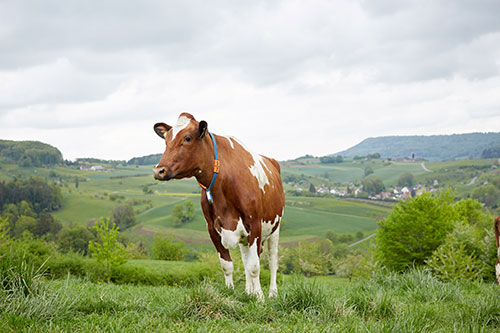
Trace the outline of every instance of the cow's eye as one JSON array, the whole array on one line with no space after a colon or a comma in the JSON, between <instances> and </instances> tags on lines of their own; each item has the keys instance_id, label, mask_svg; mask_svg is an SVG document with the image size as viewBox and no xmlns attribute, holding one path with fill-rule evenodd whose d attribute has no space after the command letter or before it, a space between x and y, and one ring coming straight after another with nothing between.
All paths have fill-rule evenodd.
<instances>
[{"instance_id":1,"label":"cow's eye","mask_svg":"<svg viewBox=\"0 0 500 333\"><path fill-rule=\"evenodd\" d=\"M190 142L191 141L191 137L190 136L186 136L185 139L186 142Z\"/></svg>"}]
</instances>

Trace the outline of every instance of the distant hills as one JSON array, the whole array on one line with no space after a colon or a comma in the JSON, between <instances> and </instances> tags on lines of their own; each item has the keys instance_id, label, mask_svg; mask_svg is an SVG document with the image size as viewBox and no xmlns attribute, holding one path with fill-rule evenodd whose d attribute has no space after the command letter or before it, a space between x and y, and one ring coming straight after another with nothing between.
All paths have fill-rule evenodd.
<instances>
[{"instance_id":1,"label":"distant hills","mask_svg":"<svg viewBox=\"0 0 500 333\"><path fill-rule=\"evenodd\" d=\"M45 165L55 165L63 162L63 158L61 153L57 148L45 143L34 141L20 141L0 140L0 161L11 164L17 164L23 167L27 167L34 166L39 167Z\"/></svg>"},{"instance_id":2,"label":"distant hills","mask_svg":"<svg viewBox=\"0 0 500 333\"><path fill-rule=\"evenodd\" d=\"M371 138L367 138L360 143L346 150L330 155L341 155L346 157L363 156L379 152L383 158L394 157L408 157L414 154L415 158L420 158L437 161L448 160L481 158L484 150L500 147L500 133L491 132L487 133L477 133L442 135L420 136L387 136Z\"/></svg>"}]
</instances>

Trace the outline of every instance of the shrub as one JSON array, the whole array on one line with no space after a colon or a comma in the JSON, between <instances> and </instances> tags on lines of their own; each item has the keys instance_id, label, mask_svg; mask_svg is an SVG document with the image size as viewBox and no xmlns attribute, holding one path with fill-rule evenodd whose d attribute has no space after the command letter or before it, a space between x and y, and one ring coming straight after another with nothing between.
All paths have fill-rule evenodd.
<instances>
[{"instance_id":1,"label":"shrub","mask_svg":"<svg viewBox=\"0 0 500 333\"><path fill-rule=\"evenodd\" d=\"M118 236L118 227L113 223L110 229L109 218L107 219L101 218L101 221L96 224L93 228L98 234L98 242L89 241L89 248L94 258L102 265L106 268L105 278L109 282L111 275L111 268L115 268L125 263L129 257L129 254L122 244L118 242L117 238Z\"/></svg>"},{"instance_id":2,"label":"shrub","mask_svg":"<svg viewBox=\"0 0 500 333\"><path fill-rule=\"evenodd\" d=\"M414 264L419 265L423 264L444 241L446 236L453 228L458 217L453 207L453 192L446 191L437 196L427 192L416 198L410 198L405 202L401 202L395 206L386 219L379 222L379 230L377 234L377 258L388 268L400 271Z\"/></svg>"},{"instance_id":3,"label":"shrub","mask_svg":"<svg viewBox=\"0 0 500 333\"><path fill-rule=\"evenodd\" d=\"M479 281L482 277L483 268L480 261L471 255L467 253L465 244L460 245L458 248L449 242L447 242L438 248L427 262L428 267L429 267L434 275L442 280L446 281L466 279L467 280Z\"/></svg>"},{"instance_id":4,"label":"shrub","mask_svg":"<svg viewBox=\"0 0 500 333\"><path fill-rule=\"evenodd\" d=\"M302 242L297 246L290 248L284 248L280 251L284 254L280 262L280 270L285 273L300 273L308 276L333 274L334 268L333 246L330 240L326 239L318 242Z\"/></svg>"},{"instance_id":5,"label":"shrub","mask_svg":"<svg viewBox=\"0 0 500 333\"><path fill-rule=\"evenodd\" d=\"M112 221L119 227L123 229L129 228L129 227L133 226L136 222L134 211L132 207L127 205L128 206L116 206L113 212Z\"/></svg>"},{"instance_id":6,"label":"shrub","mask_svg":"<svg viewBox=\"0 0 500 333\"><path fill-rule=\"evenodd\" d=\"M65 253L68 252L78 252L84 255L88 254L88 249L89 241L94 240L94 237L87 227L79 226L74 227L64 228L58 235L58 245L61 251Z\"/></svg>"},{"instance_id":7,"label":"shrub","mask_svg":"<svg viewBox=\"0 0 500 333\"><path fill-rule=\"evenodd\" d=\"M187 250L185 245L182 241L177 241L172 238L157 236L155 233L153 246L152 248L153 258L159 260L174 260L179 261L184 260L187 254Z\"/></svg>"}]
</instances>

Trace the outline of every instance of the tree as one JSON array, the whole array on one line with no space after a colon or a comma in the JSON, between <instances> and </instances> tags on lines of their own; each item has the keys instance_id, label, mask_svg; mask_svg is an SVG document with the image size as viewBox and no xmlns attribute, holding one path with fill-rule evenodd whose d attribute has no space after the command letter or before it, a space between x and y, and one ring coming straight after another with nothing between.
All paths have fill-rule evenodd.
<instances>
[{"instance_id":1,"label":"tree","mask_svg":"<svg viewBox=\"0 0 500 333\"><path fill-rule=\"evenodd\" d=\"M487 185L481 186L473 190L472 197L485 204L486 206L491 208L495 206L496 202L498 199L499 195L498 191L493 184L489 184Z\"/></svg>"},{"instance_id":2,"label":"tree","mask_svg":"<svg viewBox=\"0 0 500 333\"><path fill-rule=\"evenodd\" d=\"M402 187L406 186L408 187L412 187L414 183L414 177L412 173L406 172L401 175L398 180L398 186Z\"/></svg>"},{"instance_id":3,"label":"tree","mask_svg":"<svg viewBox=\"0 0 500 333\"><path fill-rule=\"evenodd\" d=\"M134 211L132 207L127 205L128 206L116 206L113 212L113 214L112 219L115 224L123 229L129 228L129 227L133 226L136 222Z\"/></svg>"},{"instance_id":4,"label":"tree","mask_svg":"<svg viewBox=\"0 0 500 333\"><path fill-rule=\"evenodd\" d=\"M187 200L185 203L185 212L184 214L186 221L191 221L194 219L195 215L195 210L193 202L191 200Z\"/></svg>"},{"instance_id":5,"label":"tree","mask_svg":"<svg viewBox=\"0 0 500 333\"><path fill-rule=\"evenodd\" d=\"M330 230L325 233L325 237L328 239L334 244L338 242L339 238L338 234Z\"/></svg>"},{"instance_id":6,"label":"tree","mask_svg":"<svg viewBox=\"0 0 500 333\"><path fill-rule=\"evenodd\" d=\"M183 221L184 214L183 213L183 206L182 204L178 204L173 207L173 209L172 213L174 220L174 224L177 225L182 225Z\"/></svg>"},{"instance_id":7,"label":"tree","mask_svg":"<svg viewBox=\"0 0 500 333\"><path fill-rule=\"evenodd\" d=\"M37 226L36 226L34 235L39 236L39 237L49 233L56 236L61 229L62 228L61 223L54 219L54 217L49 213L42 213L39 218L38 221Z\"/></svg>"},{"instance_id":8,"label":"tree","mask_svg":"<svg viewBox=\"0 0 500 333\"><path fill-rule=\"evenodd\" d=\"M93 228L97 233L98 238L98 242L89 241L89 249L92 255L101 265L105 266L105 278L109 283L111 276L111 269L119 266L127 262L129 254L122 244L117 241L119 229L114 222L110 229L110 219L101 218L100 222L96 223Z\"/></svg>"},{"instance_id":9,"label":"tree","mask_svg":"<svg viewBox=\"0 0 500 333\"><path fill-rule=\"evenodd\" d=\"M174 206L172 213L174 220L174 224L178 226L191 221L194 219L195 215L194 205L191 200L186 200L185 202Z\"/></svg>"},{"instance_id":10,"label":"tree","mask_svg":"<svg viewBox=\"0 0 500 333\"><path fill-rule=\"evenodd\" d=\"M309 188L309 192L312 193L316 193L316 189L314 185L311 183Z\"/></svg>"},{"instance_id":11,"label":"tree","mask_svg":"<svg viewBox=\"0 0 500 333\"><path fill-rule=\"evenodd\" d=\"M395 206L386 219L379 222L379 230L377 234L377 258L388 268L400 271L414 264L419 265L423 264L444 241L447 234L453 230L455 222L460 218L453 207L454 194L448 190L435 197L430 192L424 192L420 197L410 198L405 202L401 202Z\"/></svg>"},{"instance_id":12,"label":"tree","mask_svg":"<svg viewBox=\"0 0 500 333\"><path fill-rule=\"evenodd\" d=\"M363 189L363 190L371 195L378 194L383 191L385 190L385 186L380 178L374 177L370 177L372 178L367 178L362 181Z\"/></svg>"},{"instance_id":13,"label":"tree","mask_svg":"<svg viewBox=\"0 0 500 333\"><path fill-rule=\"evenodd\" d=\"M58 245L61 251L65 253L71 251L78 252L86 256L88 252L89 241L93 240L94 238L92 234L86 227L80 226L71 227L62 229L58 235Z\"/></svg>"},{"instance_id":14,"label":"tree","mask_svg":"<svg viewBox=\"0 0 500 333\"><path fill-rule=\"evenodd\" d=\"M375 172L373 170L370 166L366 166L368 167L365 167L364 173L365 177Z\"/></svg>"},{"instance_id":15,"label":"tree","mask_svg":"<svg viewBox=\"0 0 500 333\"><path fill-rule=\"evenodd\" d=\"M170 237L162 237L155 234L154 239L153 247L152 248L153 258L158 260L162 260L181 261L185 259L187 252L185 244L181 241L177 241Z\"/></svg>"},{"instance_id":16,"label":"tree","mask_svg":"<svg viewBox=\"0 0 500 333\"><path fill-rule=\"evenodd\" d=\"M14 235L16 238L20 238L22 234L26 231L27 231L33 235L34 235L37 227L37 220L31 216L27 216L21 215L15 224L14 231Z\"/></svg>"},{"instance_id":17,"label":"tree","mask_svg":"<svg viewBox=\"0 0 500 333\"><path fill-rule=\"evenodd\" d=\"M77 176L75 176L75 188L78 188L79 186L79 180Z\"/></svg>"}]
</instances>

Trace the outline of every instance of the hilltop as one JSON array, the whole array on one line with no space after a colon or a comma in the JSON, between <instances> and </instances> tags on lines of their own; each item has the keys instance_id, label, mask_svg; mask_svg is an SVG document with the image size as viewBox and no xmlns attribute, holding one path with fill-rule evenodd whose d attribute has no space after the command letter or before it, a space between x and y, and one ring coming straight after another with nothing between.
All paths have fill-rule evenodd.
<instances>
[{"instance_id":1,"label":"hilltop","mask_svg":"<svg viewBox=\"0 0 500 333\"><path fill-rule=\"evenodd\" d=\"M339 155L347 157L362 156L379 152L382 158L389 158L408 157L413 155L417 158L421 158L433 161L441 161L461 159L471 159L480 158L484 150L486 149L500 146L500 133L491 132L489 133L477 133L442 135L420 136L385 136L365 139L360 143L348 149L331 155Z\"/></svg>"},{"instance_id":2,"label":"hilltop","mask_svg":"<svg viewBox=\"0 0 500 333\"><path fill-rule=\"evenodd\" d=\"M18 164L24 167L34 166L38 167L44 165L52 165L61 164L63 160L61 152L55 147L48 144L37 141L20 141L0 140L0 162L11 164Z\"/></svg>"}]
</instances>

